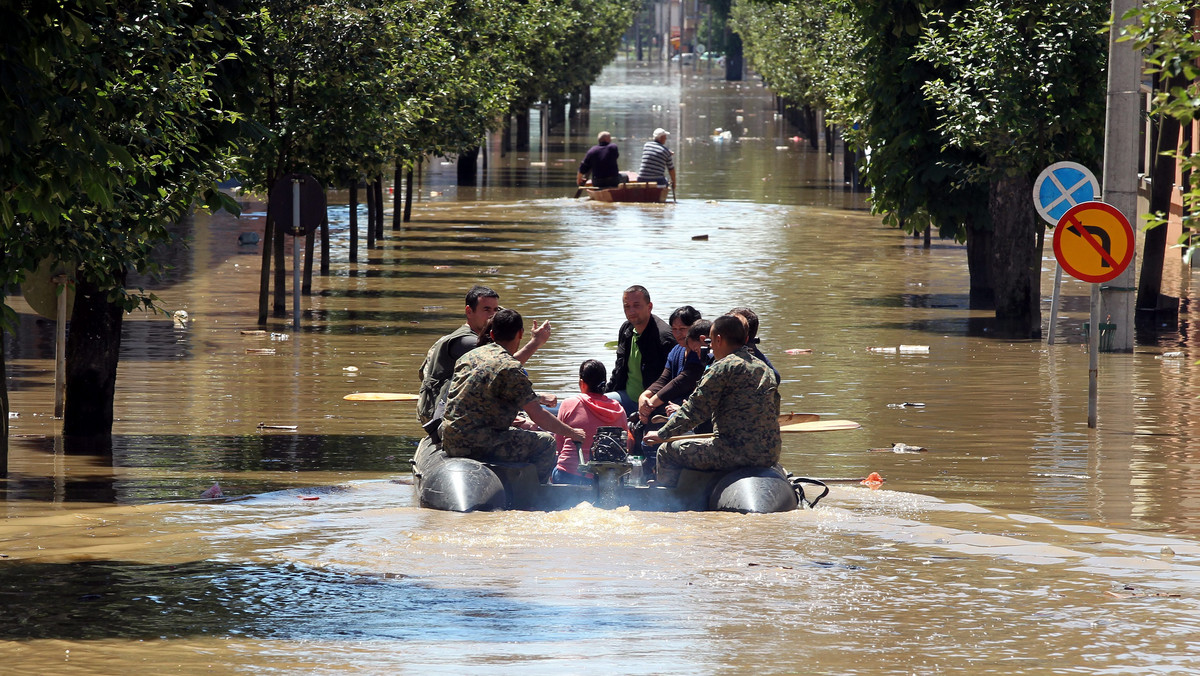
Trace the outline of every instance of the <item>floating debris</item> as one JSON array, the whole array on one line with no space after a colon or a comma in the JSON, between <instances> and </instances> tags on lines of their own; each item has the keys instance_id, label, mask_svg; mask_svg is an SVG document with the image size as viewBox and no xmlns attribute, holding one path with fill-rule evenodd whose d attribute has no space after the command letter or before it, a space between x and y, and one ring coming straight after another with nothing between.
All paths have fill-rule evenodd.
<instances>
[{"instance_id":1,"label":"floating debris","mask_svg":"<svg viewBox=\"0 0 1200 676\"><path fill-rule=\"evenodd\" d=\"M867 350L874 353L889 353L896 354L899 348L894 347L871 347Z\"/></svg>"},{"instance_id":2,"label":"floating debris","mask_svg":"<svg viewBox=\"0 0 1200 676\"><path fill-rule=\"evenodd\" d=\"M242 335L253 336L264 336L268 333L264 330L244 330L240 332Z\"/></svg>"},{"instance_id":3,"label":"floating debris","mask_svg":"<svg viewBox=\"0 0 1200 676\"><path fill-rule=\"evenodd\" d=\"M245 352L248 354L269 355L273 355L277 353L274 348L246 348Z\"/></svg>"},{"instance_id":4,"label":"floating debris","mask_svg":"<svg viewBox=\"0 0 1200 676\"><path fill-rule=\"evenodd\" d=\"M478 271L479 274L498 274L501 268L493 266L494 267L489 267Z\"/></svg>"},{"instance_id":5,"label":"floating debris","mask_svg":"<svg viewBox=\"0 0 1200 676\"><path fill-rule=\"evenodd\" d=\"M866 478L860 481L861 484L870 488L875 489L879 488L884 483L884 479L876 472L871 472Z\"/></svg>"},{"instance_id":6,"label":"floating debris","mask_svg":"<svg viewBox=\"0 0 1200 676\"><path fill-rule=\"evenodd\" d=\"M199 497L203 499L208 499L224 497L222 490L218 483L214 483L214 485L201 493Z\"/></svg>"},{"instance_id":7,"label":"floating debris","mask_svg":"<svg viewBox=\"0 0 1200 676\"><path fill-rule=\"evenodd\" d=\"M902 442L893 442L892 447L882 448L870 448L869 451L874 452L911 453L920 453L928 450L924 447L909 445Z\"/></svg>"},{"instance_id":8,"label":"floating debris","mask_svg":"<svg viewBox=\"0 0 1200 676\"><path fill-rule=\"evenodd\" d=\"M700 235L696 235L691 237L692 241L705 241L709 240L709 235L705 234Z\"/></svg>"},{"instance_id":9,"label":"floating debris","mask_svg":"<svg viewBox=\"0 0 1200 676\"><path fill-rule=\"evenodd\" d=\"M18 418L20 414L18 412L10 411L8 415L9 419L13 419Z\"/></svg>"},{"instance_id":10,"label":"floating debris","mask_svg":"<svg viewBox=\"0 0 1200 676\"><path fill-rule=\"evenodd\" d=\"M260 240L259 234L255 232L241 232L238 237L238 242L239 246L252 245L258 244Z\"/></svg>"},{"instance_id":11,"label":"floating debris","mask_svg":"<svg viewBox=\"0 0 1200 676\"><path fill-rule=\"evenodd\" d=\"M812 354L814 350L805 348L794 348L785 350L785 354L791 354L795 355L802 354Z\"/></svg>"},{"instance_id":12,"label":"floating debris","mask_svg":"<svg viewBox=\"0 0 1200 676\"><path fill-rule=\"evenodd\" d=\"M432 267L436 270L450 269L451 265L436 265Z\"/></svg>"},{"instance_id":13,"label":"floating debris","mask_svg":"<svg viewBox=\"0 0 1200 676\"><path fill-rule=\"evenodd\" d=\"M421 310L426 312L440 310L444 309L444 306L440 305L432 305L428 306L421 306Z\"/></svg>"},{"instance_id":14,"label":"floating debris","mask_svg":"<svg viewBox=\"0 0 1200 676\"><path fill-rule=\"evenodd\" d=\"M301 495L297 496L300 500L311 501L315 501L321 498L318 496L307 496Z\"/></svg>"},{"instance_id":15,"label":"floating debris","mask_svg":"<svg viewBox=\"0 0 1200 676\"><path fill-rule=\"evenodd\" d=\"M917 402L903 402L897 404L893 403L886 406L889 408L897 408L920 407L925 407L925 403Z\"/></svg>"},{"instance_id":16,"label":"floating debris","mask_svg":"<svg viewBox=\"0 0 1200 676\"><path fill-rule=\"evenodd\" d=\"M535 162L530 162L530 166L533 167L544 167L546 166L546 162L542 161L533 161Z\"/></svg>"},{"instance_id":17,"label":"floating debris","mask_svg":"<svg viewBox=\"0 0 1200 676\"><path fill-rule=\"evenodd\" d=\"M789 146L783 145L779 145L781 146L775 146L775 149L780 151L789 149Z\"/></svg>"},{"instance_id":18,"label":"floating debris","mask_svg":"<svg viewBox=\"0 0 1200 676\"><path fill-rule=\"evenodd\" d=\"M285 430L294 431L298 429L298 426L294 425L271 425L261 422L257 425L257 429L270 429Z\"/></svg>"},{"instance_id":19,"label":"floating debris","mask_svg":"<svg viewBox=\"0 0 1200 676\"><path fill-rule=\"evenodd\" d=\"M928 354L930 350L929 346L925 345L905 345L901 344L898 349L900 353L913 354Z\"/></svg>"},{"instance_id":20,"label":"floating debris","mask_svg":"<svg viewBox=\"0 0 1200 676\"><path fill-rule=\"evenodd\" d=\"M382 365L390 365L390 362L380 361L374 361L371 363L375 364Z\"/></svg>"},{"instance_id":21,"label":"floating debris","mask_svg":"<svg viewBox=\"0 0 1200 676\"><path fill-rule=\"evenodd\" d=\"M271 333L269 337L271 341L281 342L290 340L290 335L283 333Z\"/></svg>"},{"instance_id":22,"label":"floating debris","mask_svg":"<svg viewBox=\"0 0 1200 676\"><path fill-rule=\"evenodd\" d=\"M1131 585L1125 585L1117 590L1107 590L1106 594L1113 597L1122 599L1131 598L1152 597L1181 598L1182 594L1163 592L1153 592L1140 590Z\"/></svg>"},{"instance_id":23,"label":"floating debris","mask_svg":"<svg viewBox=\"0 0 1200 676\"><path fill-rule=\"evenodd\" d=\"M184 328L189 320L189 314L184 310L177 310L172 315L173 322L175 328Z\"/></svg>"},{"instance_id":24,"label":"floating debris","mask_svg":"<svg viewBox=\"0 0 1200 676\"><path fill-rule=\"evenodd\" d=\"M346 372L357 372L359 371L358 367L354 366L345 366L342 370Z\"/></svg>"},{"instance_id":25,"label":"floating debris","mask_svg":"<svg viewBox=\"0 0 1200 676\"><path fill-rule=\"evenodd\" d=\"M442 196L443 193L440 191L431 191L430 193L430 197L437 197Z\"/></svg>"},{"instance_id":26,"label":"floating debris","mask_svg":"<svg viewBox=\"0 0 1200 676\"><path fill-rule=\"evenodd\" d=\"M1185 357L1185 353L1181 351L1165 352L1158 358L1163 359L1180 359Z\"/></svg>"}]
</instances>

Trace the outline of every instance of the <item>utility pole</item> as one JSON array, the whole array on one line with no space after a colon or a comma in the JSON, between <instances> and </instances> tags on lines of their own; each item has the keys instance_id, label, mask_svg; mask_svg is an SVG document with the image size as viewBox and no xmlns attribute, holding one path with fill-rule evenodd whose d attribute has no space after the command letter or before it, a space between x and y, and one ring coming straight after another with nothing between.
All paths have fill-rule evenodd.
<instances>
[{"instance_id":1,"label":"utility pole","mask_svg":"<svg viewBox=\"0 0 1200 676\"><path fill-rule=\"evenodd\" d=\"M1118 43L1122 30L1130 21L1121 18L1138 4L1138 0L1112 0L1113 25L1110 32L1107 92L1107 105L1102 185L1103 200L1120 210L1137 230L1137 171L1140 149L1139 145L1141 57L1129 41ZM1100 285L1099 294L1093 293L1093 305L1099 295L1102 311L1093 310L1092 331L1099 335L1099 325L1110 315L1115 326L1111 352L1131 352L1133 348L1136 281L1136 253L1135 258L1122 274L1107 284Z\"/></svg>"}]
</instances>

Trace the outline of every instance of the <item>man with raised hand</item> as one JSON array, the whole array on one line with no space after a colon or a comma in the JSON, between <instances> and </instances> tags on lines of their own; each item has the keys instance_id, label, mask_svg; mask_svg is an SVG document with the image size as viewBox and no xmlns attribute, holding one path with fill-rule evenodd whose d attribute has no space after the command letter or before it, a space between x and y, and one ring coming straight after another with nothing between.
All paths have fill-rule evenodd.
<instances>
[{"instance_id":1,"label":"man with raised hand","mask_svg":"<svg viewBox=\"0 0 1200 676\"><path fill-rule=\"evenodd\" d=\"M417 403L417 416L422 425L441 417L455 363L460 357L476 347L480 336L487 323L499 309L499 293L485 286L473 285L464 298L466 322L453 332L439 339L428 351L419 371L421 382ZM550 338L551 324L547 321L540 325L534 323L532 339L513 356L523 365L537 349Z\"/></svg>"},{"instance_id":2,"label":"man with raised hand","mask_svg":"<svg viewBox=\"0 0 1200 676\"><path fill-rule=\"evenodd\" d=\"M455 365L440 433L444 452L451 457L468 457L482 461L528 462L535 464L540 481L547 481L557 461L555 433L581 442L587 439L584 431L564 424L543 408L521 363L515 356L524 332L522 316L514 310L502 309L495 313L480 339L486 343L466 353ZM532 431L512 426L517 413L523 410L543 431Z\"/></svg>"}]
</instances>

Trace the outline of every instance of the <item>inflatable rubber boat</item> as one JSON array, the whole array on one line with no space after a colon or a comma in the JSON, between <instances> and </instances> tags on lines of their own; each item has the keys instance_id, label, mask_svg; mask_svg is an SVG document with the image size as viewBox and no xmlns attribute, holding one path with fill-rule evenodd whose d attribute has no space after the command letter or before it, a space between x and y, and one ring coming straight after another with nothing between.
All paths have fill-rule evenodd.
<instances>
[{"instance_id":1,"label":"inflatable rubber boat","mask_svg":"<svg viewBox=\"0 0 1200 676\"><path fill-rule=\"evenodd\" d=\"M587 463L584 467L596 476L591 485L540 484L534 465L526 463L482 462L467 458L447 456L439 445L427 436L419 445L412 461L414 481L421 506L438 510L462 512L514 509L518 510L549 511L569 509L585 502L607 509L625 506L640 511L726 511L746 513L767 513L791 511L802 505L812 507L830 491L824 483L811 479L793 477L779 466L711 472L684 469L675 487L648 486L641 478L639 462L627 457L601 462ZM805 495L806 485L817 495L812 498Z\"/></svg>"}]
</instances>

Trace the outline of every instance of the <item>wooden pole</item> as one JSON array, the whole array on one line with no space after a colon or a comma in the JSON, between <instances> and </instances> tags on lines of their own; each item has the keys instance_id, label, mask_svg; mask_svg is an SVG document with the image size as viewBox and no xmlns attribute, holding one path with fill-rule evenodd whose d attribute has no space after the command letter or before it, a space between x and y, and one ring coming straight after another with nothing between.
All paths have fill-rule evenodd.
<instances>
[{"instance_id":1,"label":"wooden pole","mask_svg":"<svg viewBox=\"0 0 1200 676\"><path fill-rule=\"evenodd\" d=\"M274 276L273 313L277 316L286 316L286 273L285 250L285 227L277 222L273 240L274 258Z\"/></svg>"},{"instance_id":2,"label":"wooden pole","mask_svg":"<svg viewBox=\"0 0 1200 676\"><path fill-rule=\"evenodd\" d=\"M383 197L383 182L382 173L376 177L372 185L375 199L374 199L376 214L376 241L377 247L380 246L384 238L384 225L385 213Z\"/></svg>"},{"instance_id":3,"label":"wooden pole","mask_svg":"<svg viewBox=\"0 0 1200 676\"><path fill-rule=\"evenodd\" d=\"M330 268L330 236L329 238L330 230L327 212L323 216L320 228L321 230L321 263L320 274L328 277Z\"/></svg>"}]
</instances>

